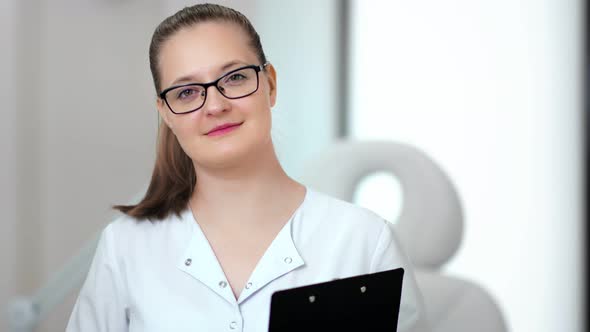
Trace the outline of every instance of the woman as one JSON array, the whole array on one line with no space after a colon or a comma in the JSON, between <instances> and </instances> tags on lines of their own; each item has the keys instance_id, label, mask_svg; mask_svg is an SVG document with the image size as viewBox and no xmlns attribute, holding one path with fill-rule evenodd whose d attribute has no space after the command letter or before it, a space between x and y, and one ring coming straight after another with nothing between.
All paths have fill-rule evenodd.
<instances>
[{"instance_id":1,"label":"woman","mask_svg":"<svg viewBox=\"0 0 590 332\"><path fill-rule=\"evenodd\" d=\"M162 119L157 160L146 196L137 205L116 207L126 215L107 226L103 233L87 278L72 313L67 331L210 331L237 330L251 332L267 332L271 294L275 291L340 278L402 267L406 269L398 331L410 330L422 316L423 310L412 272L387 222L367 210L313 191L289 177L278 162L271 138L271 110L277 97L277 75L273 65L266 60L258 35L244 15L219 5L202 4L186 8L163 21L156 29L150 47L150 66L158 95L156 106Z\"/></svg>"}]
</instances>

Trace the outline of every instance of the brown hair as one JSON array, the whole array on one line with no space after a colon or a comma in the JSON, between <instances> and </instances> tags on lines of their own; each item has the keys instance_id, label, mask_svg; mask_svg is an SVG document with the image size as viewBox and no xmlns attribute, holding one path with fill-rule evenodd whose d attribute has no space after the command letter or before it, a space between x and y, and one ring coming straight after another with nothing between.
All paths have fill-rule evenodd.
<instances>
[{"instance_id":1,"label":"brown hair","mask_svg":"<svg viewBox=\"0 0 590 332\"><path fill-rule=\"evenodd\" d=\"M185 209L192 194L197 181L192 159L184 152L172 130L161 120L158 132L157 155L150 183L146 193L142 200L134 205L117 205L113 208L139 220L146 219L153 219L160 220L165 218L171 213L178 215ZM159 69L159 56L162 45L173 35L180 30L208 21L230 22L238 25L246 32L250 39L250 45L256 53L260 63L266 63L266 58L262 48L260 37L248 19L241 13L233 9L219 5L211 4L199 4L183 9L161 22L154 32L149 49L150 68L157 95L162 90Z\"/></svg>"}]
</instances>

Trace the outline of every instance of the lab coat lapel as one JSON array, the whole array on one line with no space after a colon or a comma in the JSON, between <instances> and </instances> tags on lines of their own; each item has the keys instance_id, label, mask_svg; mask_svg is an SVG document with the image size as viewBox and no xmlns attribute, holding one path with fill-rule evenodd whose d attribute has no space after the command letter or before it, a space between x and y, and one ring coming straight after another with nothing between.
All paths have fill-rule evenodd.
<instances>
[{"instance_id":1,"label":"lab coat lapel","mask_svg":"<svg viewBox=\"0 0 590 332\"><path fill-rule=\"evenodd\" d=\"M300 217L301 211L298 211L284 226L267 249L263 256L257 264L249 280L245 289L241 292L238 301L238 305L272 281L304 265L304 261L297 250L293 241L292 234L292 223L294 219Z\"/></svg>"},{"instance_id":2,"label":"lab coat lapel","mask_svg":"<svg viewBox=\"0 0 590 332\"><path fill-rule=\"evenodd\" d=\"M189 208L184 216L192 225L192 234L190 242L183 255L181 255L177 264L178 268L187 273L204 284L220 296L232 304L236 303L235 297L223 271L208 241L197 222L193 218L191 210Z\"/></svg>"}]
</instances>

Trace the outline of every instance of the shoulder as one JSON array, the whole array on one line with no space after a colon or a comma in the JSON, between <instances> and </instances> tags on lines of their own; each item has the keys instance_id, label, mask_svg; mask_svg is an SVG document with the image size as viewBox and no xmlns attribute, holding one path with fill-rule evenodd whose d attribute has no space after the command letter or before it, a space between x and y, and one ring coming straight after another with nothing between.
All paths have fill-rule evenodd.
<instances>
[{"instance_id":1,"label":"shoulder","mask_svg":"<svg viewBox=\"0 0 590 332\"><path fill-rule=\"evenodd\" d=\"M148 235L152 233L157 233L169 229L177 227L184 222L183 215L187 212L183 212L180 217L176 215L172 214L165 218L160 220L137 219L133 217L123 214L118 216L105 227L105 231L113 233L120 236L139 235Z\"/></svg>"},{"instance_id":2,"label":"shoulder","mask_svg":"<svg viewBox=\"0 0 590 332\"><path fill-rule=\"evenodd\" d=\"M357 232L378 237L384 229L388 222L383 218L374 212L368 209L315 190L311 189L308 204L305 210L305 217L312 220L320 227L328 229L332 231Z\"/></svg>"},{"instance_id":3,"label":"shoulder","mask_svg":"<svg viewBox=\"0 0 590 332\"><path fill-rule=\"evenodd\" d=\"M375 258L388 249L393 241L391 224L373 211L321 192L312 191L302 210L301 217L293 226L292 231L294 241L298 251L306 263L308 271L315 275L324 273L331 278L335 277L339 278L368 273L373 270ZM393 266L400 266L395 261Z\"/></svg>"},{"instance_id":4,"label":"shoulder","mask_svg":"<svg viewBox=\"0 0 590 332\"><path fill-rule=\"evenodd\" d=\"M105 227L102 236L102 241L108 243L118 255L125 255L136 253L146 253L152 250L165 247L170 248L179 243L184 243L185 238L190 238L191 226L187 219L187 214L191 211L185 211L179 216L172 214L166 218L155 221L144 219L138 219L125 215L120 215Z\"/></svg>"}]
</instances>

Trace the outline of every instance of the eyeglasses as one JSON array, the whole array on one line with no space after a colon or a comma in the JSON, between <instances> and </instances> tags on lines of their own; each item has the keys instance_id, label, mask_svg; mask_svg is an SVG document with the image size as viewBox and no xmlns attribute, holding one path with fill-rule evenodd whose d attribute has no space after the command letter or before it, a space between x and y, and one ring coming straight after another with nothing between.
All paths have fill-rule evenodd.
<instances>
[{"instance_id":1,"label":"eyeglasses","mask_svg":"<svg viewBox=\"0 0 590 332\"><path fill-rule=\"evenodd\" d=\"M259 77L258 73L266 67L270 62L267 62L262 65L251 65L238 68L225 74L213 82L207 83L192 83L175 86L163 90L158 96L164 100L170 110L176 114L184 114L196 111L203 107L205 103L207 95L207 91L210 86L215 86L220 93L225 97L229 99L239 99L250 95L254 93L258 90L259 82Z\"/></svg>"}]
</instances>

